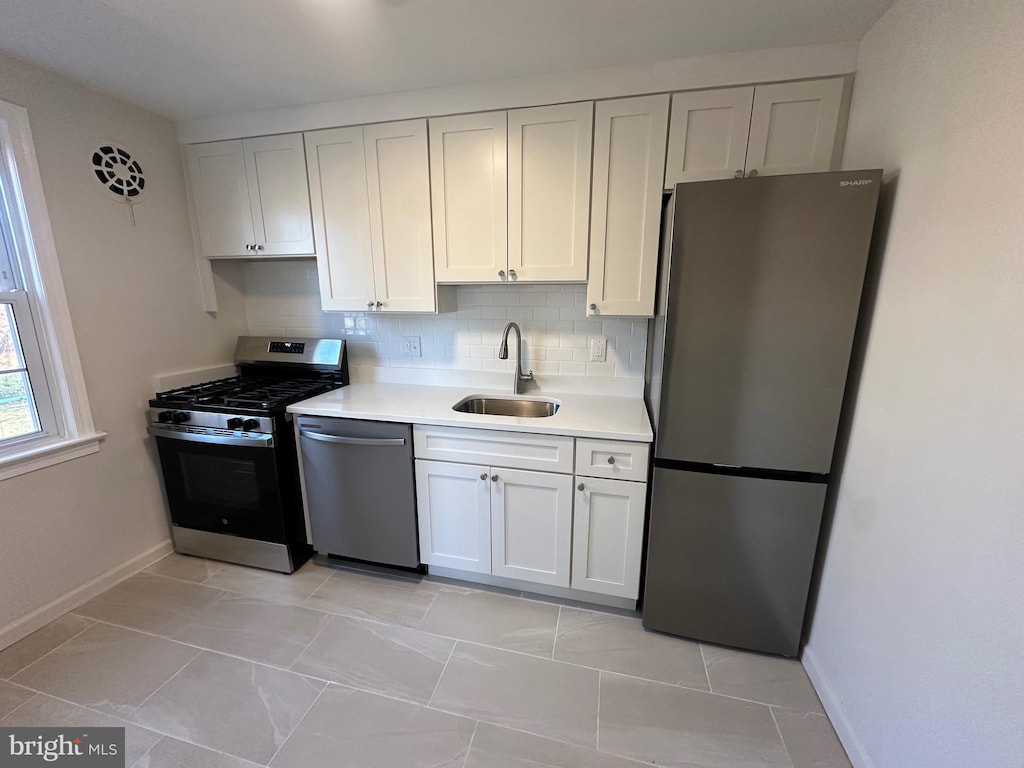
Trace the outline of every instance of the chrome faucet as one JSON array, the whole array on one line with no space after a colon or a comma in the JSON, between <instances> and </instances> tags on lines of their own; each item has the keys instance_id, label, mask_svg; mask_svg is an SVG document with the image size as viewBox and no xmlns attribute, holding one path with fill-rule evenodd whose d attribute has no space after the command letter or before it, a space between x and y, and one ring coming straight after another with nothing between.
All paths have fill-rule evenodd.
<instances>
[{"instance_id":1,"label":"chrome faucet","mask_svg":"<svg viewBox=\"0 0 1024 768\"><path fill-rule=\"evenodd\" d=\"M508 358L508 338L510 330L515 330L516 334L516 363L514 377L513 394L522 394L522 386L524 382L533 381L533 374L532 370L527 374L523 374L521 366L522 350L522 337L521 330L517 323L513 322L509 322L504 329L498 353L498 358L503 360Z\"/></svg>"}]
</instances>

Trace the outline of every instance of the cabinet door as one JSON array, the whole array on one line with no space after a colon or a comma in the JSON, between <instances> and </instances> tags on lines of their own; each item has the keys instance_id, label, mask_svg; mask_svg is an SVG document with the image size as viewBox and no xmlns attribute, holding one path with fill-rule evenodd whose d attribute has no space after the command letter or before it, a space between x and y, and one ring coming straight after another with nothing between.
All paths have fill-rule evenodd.
<instances>
[{"instance_id":1,"label":"cabinet door","mask_svg":"<svg viewBox=\"0 0 1024 768\"><path fill-rule=\"evenodd\" d=\"M632 599L638 599L647 483L607 479L581 478L575 492L572 573L572 588Z\"/></svg>"},{"instance_id":2,"label":"cabinet door","mask_svg":"<svg viewBox=\"0 0 1024 768\"><path fill-rule=\"evenodd\" d=\"M757 87L755 91L746 166L747 174L772 175L826 171L831 168L844 85L843 77L826 80L784 83Z\"/></svg>"},{"instance_id":3,"label":"cabinet door","mask_svg":"<svg viewBox=\"0 0 1024 768\"><path fill-rule=\"evenodd\" d=\"M425 564L486 573L491 572L491 552L490 481L487 467L419 460L415 460L420 556Z\"/></svg>"},{"instance_id":4,"label":"cabinet door","mask_svg":"<svg viewBox=\"0 0 1024 768\"><path fill-rule=\"evenodd\" d=\"M437 309L433 266L428 155L426 120L412 120L395 123L364 126L363 131L366 154L366 168L369 197L371 243L376 300L381 311L405 311L432 312Z\"/></svg>"},{"instance_id":5,"label":"cabinet door","mask_svg":"<svg viewBox=\"0 0 1024 768\"><path fill-rule=\"evenodd\" d=\"M510 111L508 115L509 279L529 281L582 281L587 279L587 254L593 114L593 103L586 102Z\"/></svg>"},{"instance_id":6,"label":"cabinet door","mask_svg":"<svg viewBox=\"0 0 1024 768\"><path fill-rule=\"evenodd\" d=\"M602 102L596 104L587 315L653 316L657 270L662 192L662 177L665 160L669 102L669 95L662 95Z\"/></svg>"},{"instance_id":7,"label":"cabinet door","mask_svg":"<svg viewBox=\"0 0 1024 768\"><path fill-rule=\"evenodd\" d=\"M362 127L354 127L305 133L308 180L317 250L317 265L323 310L366 311L374 302L373 264L370 243L369 212Z\"/></svg>"},{"instance_id":8,"label":"cabinet door","mask_svg":"<svg viewBox=\"0 0 1024 768\"><path fill-rule=\"evenodd\" d=\"M492 552L491 572L495 575L568 588L570 582L570 566L572 519L572 476L498 468L491 468L491 520Z\"/></svg>"},{"instance_id":9,"label":"cabinet door","mask_svg":"<svg viewBox=\"0 0 1024 768\"><path fill-rule=\"evenodd\" d=\"M303 140L301 133L247 139L242 142L245 161L251 211L256 244L259 249L256 254L260 256L303 255L314 253L314 247Z\"/></svg>"},{"instance_id":10,"label":"cabinet door","mask_svg":"<svg viewBox=\"0 0 1024 768\"><path fill-rule=\"evenodd\" d=\"M666 190L678 183L731 178L742 175L745 165L754 87L687 92L673 94L664 185Z\"/></svg>"},{"instance_id":11,"label":"cabinet door","mask_svg":"<svg viewBox=\"0 0 1024 768\"><path fill-rule=\"evenodd\" d=\"M435 269L437 282L492 282L500 279L499 273L507 270L507 246L508 224L506 158L507 152L507 132L506 113L502 111L431 119L429 125L431 185Z\"/></svg>"},{"instance_id":12,"label":"cabinet door","mask_svg":"<svg viewBox=\"0 0 1024 768\"><path fill-rule=\"evenodd\" d=\"M201 144L185 145L184 152L186 157L195 216L202 255L209 258L253 255L245 246L255 244L255 239L246 178L246 167L241 141L224 141Z\"/></svg>"}]
</instances>

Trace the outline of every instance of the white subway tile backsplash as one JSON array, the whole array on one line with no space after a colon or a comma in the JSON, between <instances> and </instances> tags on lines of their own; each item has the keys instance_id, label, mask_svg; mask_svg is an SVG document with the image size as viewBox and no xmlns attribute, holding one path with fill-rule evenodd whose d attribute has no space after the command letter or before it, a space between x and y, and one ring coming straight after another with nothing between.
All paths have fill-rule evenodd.
<instances>
[{"instance_id":1,"label":"white subway tile backsplash","mask_svg":"<svg viewBox=\"0 0 1024 768\"><path fill-rule=\"evenodd\" d=\"M646 362L647 324L646 319L586 318L586 285L479 285L457 286L457 312L434 315L395 315L360 312L321 312L316 269L303 261L249 262L244 268L246 310L251 333L266 335L337 335L349 341L350 364L363 366L451 369L474 371L511 371L515 363L496 359L501 332L507 322L514 319L523 329L524 365L540 375L596 376L642 379ZM607 339L607 363L590 363L590 339L597 337ZM412 357L401 353L401 336L421 336L421 357Z\"/></svg>"}]
</instances>

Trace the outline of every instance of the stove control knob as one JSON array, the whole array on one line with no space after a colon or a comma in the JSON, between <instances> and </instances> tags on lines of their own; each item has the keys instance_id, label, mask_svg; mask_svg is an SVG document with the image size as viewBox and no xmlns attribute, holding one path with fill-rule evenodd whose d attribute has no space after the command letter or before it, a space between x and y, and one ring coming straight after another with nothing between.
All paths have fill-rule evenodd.
<instances>
[{"instance_id":1,"label":"stove control knob","mask_svg":"<svg viewBox=\"0 0 1024 768\"><path fill-rule=\"evenodd\" d=\"M170 422L172 418L173 412L164 410L158 413L157 416L157 421L160 423L165 423Z\"/></svg>"},{"instance_id":2,"label":"stove control knob","mask_svg":"<svg viewBox=\"0 0 1024 768\"><path fill-rule=\"evenodd\" d=\"M170 419L172 423L177 424L181 424L186 422L190 420L190 416L187 412L176 411L175 412L171 412Z\"/></svg>"},{"instance_id":3,"label":"stove control knob","mask_svg":"<svg viewBox=\"0 0 1024 768\"><path fill-rule=\"evenodd\" d=\"M249 418L251 419L245 419L242 424L242 429L245 431L253 431L259 428L259 421L256 419Z\"/></svg>"},{"instance_id":4,"label":"stove control knob","mask_svg":"<svg viewBox=\"0 0 1024 768\"><path fill-rule=\"evenodd\" d=\"M232 417L227 420L226 425L228 429L235 430L241 429L243 425L243 419L239 417Z\"/></svg>"}]
</instances>

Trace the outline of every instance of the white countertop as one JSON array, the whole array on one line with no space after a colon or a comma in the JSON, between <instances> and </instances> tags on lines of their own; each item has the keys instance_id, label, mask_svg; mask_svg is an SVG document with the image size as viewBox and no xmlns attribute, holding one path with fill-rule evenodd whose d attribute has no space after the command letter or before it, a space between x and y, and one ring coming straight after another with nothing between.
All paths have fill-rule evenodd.
<instances>
[{"instance_id":1,"label":"white countertop","mask_svg":"<svg viewBox=\"0 0 1024 768\"><path fill-rule=\"evenodd\" d=\"M511 396L508 391L458 387L359 382L291 405L287 410L292 413L321 416L488 429L646 442L654 439L643 397L624 397L587 394L525 393L526 399L551 398L561 403L557 412L550 417L530 418L470 414L453 411L453 405L469 395Z\"/></svg>"}]
</instances>

